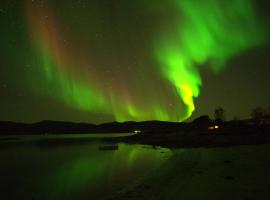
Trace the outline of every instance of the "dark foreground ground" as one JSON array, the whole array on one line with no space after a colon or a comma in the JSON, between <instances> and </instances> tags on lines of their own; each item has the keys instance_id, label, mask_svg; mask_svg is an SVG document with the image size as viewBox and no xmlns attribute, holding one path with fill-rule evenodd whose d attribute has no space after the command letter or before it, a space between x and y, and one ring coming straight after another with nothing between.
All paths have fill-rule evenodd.
<instances>
[{"instance_id":1,"label":"dark foreground ground","mask_svg":"<svg viewBox=\"0 0 270 200\"><path fill-rule=\"evenodd\" d=\"M203 133L191 132L189 134L176 132L159 133L143 132L136 135L103 140L116 143L120 142L145 144L154 146L160 146L170 148L173 152L172 157L162 165L147 175L130 181L130 184L108 195L107 199L112 200L138 199L147 200L176 200L180 199L187 200L266 200L270 200L270 161L269 157L270 153L270 135L267 128L264 132L258 131L246 131L234 133L223 131L208 131ZM55 140L42 141L44 145L55 143L60 144L74 142L88 142L84 139L73 139ZM6 138L3 140L16 140L16 138Z\"/></svg>"},{"instance_id":2,"label":"dark foreground ground","mask_svg":"<svg viewBox=\"0 0 270 200\"><path fill-rule=\"evenodd\" d=\"M118 139L126 142L135 143L141 143L156 146L161 146L171 148L175 154L162 166L148 176L127 188L117 192L110 199L145 199L149 200L166 199L172 200L176 199L193 200L197 199L204 200L266 200L270 199L270 161L269 157L270 153L270 134L257 132L252 132L249 134L225 134L218 131L211 131L204 134L193 134L179 136L177 133L158 134L143 133L126 138Z\"/></svg>"},{"instance_id":3,"label":"dark foreground ground","mask_svg":"<svg viewBox=\"0 0 270 200\"><path fill-rule=\"evenodd\" d=\"M260 145L247 145L227 147L211 148L174 149L174 155L163 165L154 171L148 176L128 186L121 191L117 191L108 199L145 199L150 200L167 199L172 200L176 199L193 200L256 200L266 200L270 199L270 192L269 188L270 182L270 161L269 157L270 151L270 144L264 144Z\"/></svg>"}]
</instances>

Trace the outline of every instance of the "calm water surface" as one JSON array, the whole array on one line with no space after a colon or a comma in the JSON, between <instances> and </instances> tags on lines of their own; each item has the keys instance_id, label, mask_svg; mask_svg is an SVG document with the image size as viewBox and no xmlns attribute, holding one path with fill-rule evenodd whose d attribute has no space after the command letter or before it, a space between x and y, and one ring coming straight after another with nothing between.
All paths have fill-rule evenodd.
<instances>
[{"instance_id":1,"label":"calm water surface","mask_svg":"<svg viewBox=\"0 0 270 200\"><path fill-rule=\"evenodd\" d=\"M166 161L173 154L169 149L159 148L154 148L150 146L140 145L131 145L122 143L118 144L118 150L113 150L105 151L99 150L100 146L112 145L107 143L94 141L83 142L61 142L53 140L51 142L47 140L50 137L61 139L62 138L72 137L77 138L76 135L57 135L52 136L26 136L14 141L0 141L0 175L1 179L0 188L0 199L37 199L47 200L66 199L103 199L120 190L127 187L131 184L150 173L156 168ZM93 135L88 135L84 134L77 137L93 137ZM27 140L32 142L22 142ZM46 142L42 142L44 138Z\"/></svg>"}]
</instances>

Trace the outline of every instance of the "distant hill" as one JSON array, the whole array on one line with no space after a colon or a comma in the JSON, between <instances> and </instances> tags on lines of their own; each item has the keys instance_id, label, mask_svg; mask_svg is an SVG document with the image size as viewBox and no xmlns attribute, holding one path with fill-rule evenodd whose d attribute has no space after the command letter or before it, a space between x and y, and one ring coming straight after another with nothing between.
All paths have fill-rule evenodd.
<instances>
[{"instance_id":1,"label":"distant hill","mask_svg":"<svg viewBox=\"0 0 270 200\"><path fill-rule=\"evenodd\" d=\"M270 124L266 124L256 123L251 120L236 120L225 122L218 124L218 130L212 130L208 129L216 123L212 121L206 116L202 116L189 123L183 122L179 123L175 122L155 121L133 122L134 121L120 123L116 122L106 123L97 125L88 123L79 123L58 121L54 121L46 120L31 124L24 123L20 123L4 121L0 121L0 135L13 134L44 134L48 133L53 134L59 134L63 133L67 134L76 133L123 133L139 131L141 132L148 133L157 134L162 133L175 133L182 134L180 133L191 134L202 134L209 133L215 131L216 133L229 135L242 134L264 133L268 133L270 129Z\"/></svg>"},{"instance_id":2,"label":"distant hill","mask_svg":"<svg viewBox=\"0 0 270 200\"><path fill-rule=\"evenodd\" d=\"M168 122L156 121L134 122L126 122L120 123L116 122L106 123L98 125L94 124L82 123L66 122L45 120L43 121L31 124L24 123L20 123L4 121L0 121L0 134L34 134L57 133L115 133L134 132L135 130L139 130L144 132L155 131L161 131L163 132L176 130L184 128L186 123L180 123Z\"/></svg>"}]
</instances>

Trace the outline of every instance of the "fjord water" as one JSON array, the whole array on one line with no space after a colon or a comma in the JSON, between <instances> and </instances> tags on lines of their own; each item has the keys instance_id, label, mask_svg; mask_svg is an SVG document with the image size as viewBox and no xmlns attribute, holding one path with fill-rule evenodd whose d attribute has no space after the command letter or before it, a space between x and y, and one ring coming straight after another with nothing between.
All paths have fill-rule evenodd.
<instances>
[{"instance_id":1,"label":"fjord water","mask_svg":"<svg viewBox=\"0 0 270 200\"><path fill-rule=\"evenodd\" d=\"M39 199L43 200L70 199L104 199L128 187L138 180L151 173L169 158L172 154L169 149L159 148L142 145L119 143L117 150L102 151L99 147L110 144L94 140L87 140L87 142L81 142L83 138L90 138L94 136L84 134L76 136L81 139L78 142L62 141L61 136L65 139L68 137L75 139L76 135L41 136L25 136L13 141L13 137L7 139L0 142L0 161L1 159L0 172L1 181L0 186L0 199ZM48 138L57 138L57 140L48 140Z\"/></svg>"}]
</instances>

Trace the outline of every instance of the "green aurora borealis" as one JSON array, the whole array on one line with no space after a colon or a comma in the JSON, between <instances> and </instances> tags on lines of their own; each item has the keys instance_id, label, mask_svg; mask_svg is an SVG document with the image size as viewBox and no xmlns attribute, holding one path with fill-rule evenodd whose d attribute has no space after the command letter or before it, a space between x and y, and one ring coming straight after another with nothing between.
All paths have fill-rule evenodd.
<instances>
[{"instance_id":1,"label":"green aurora borealis","mask_svg":"<svg viewBox=\"0 0 270 200\"><path fill-rule=\"evenodd\" d=\"M25 112L20 112L16 109L9 111L5 110L7 117L1 115L2 119L7 120L26 121L46 119L71 120L95 122L114 121L140 121L147 120L182 121L190 118L197 107L195 99L200 98L205 79L203 73L213 73L216 77L220 76L230 67L227 63L234 59L266 44L268 40L267 24L260 13L261 9L253 0L177 0L164 1L160 0L110 1L105 0L99 1L60 1L44 0L26 1L7 1L2 5L1 22L6 28L2 33L3 40L1 50L2 56L1 79L7 81L12 89L1 94L10 96L2 100L1 105L10 104L9 98L16 99L13 91L23 90L21 100L33 113L26 119L22 118ZM10 48L8 41L15 37L18 42ZM37 109L30 109L31 105L36 105ZM250 99L254 104L262 103ZM246 109L254 105L250 102ZM54 116L54 112L61 113ZM73 117L66 117L72 113ZM213 93L210 89L207 94Z\"/></svg>"},{"instance_id":2,"label":"green aurora borealis","mask_svg":"<svg viewBox=\"0 0 270 200\"><path fill-rule=\"evenodd\" d=\"M178 0L179 9L178 13L183 13L182 22L179 15L179 24L174 31L175 35L165 34L163 44L158 48L157 53L161 61L164 74L172 83L176 87L180 97L187 107L184 119L190 117L195 108L193 99L199 96L202 81L198 69L198 65L202 64L208 61L214 61L211 65L216 71L223 66L226 60L242 51L259 44L263 41L263 36L256 20L251 1L236 0L234 1L220 1L214 0L202 1Z\"/></svg>"}]
</instances>

